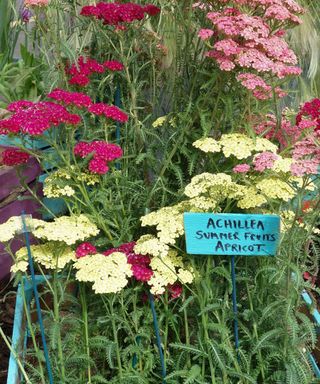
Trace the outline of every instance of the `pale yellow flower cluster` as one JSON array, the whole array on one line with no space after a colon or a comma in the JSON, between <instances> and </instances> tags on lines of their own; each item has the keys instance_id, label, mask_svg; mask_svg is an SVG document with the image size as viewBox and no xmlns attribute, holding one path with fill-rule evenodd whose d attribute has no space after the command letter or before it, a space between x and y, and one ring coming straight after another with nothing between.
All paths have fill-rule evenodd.
<instances>
[{"instance_id":1,"label":"pale yellow flower cluster","mask_svg":"<svg viewBox=\"0 0 320 384\"><path fill-rule=\"evenodd\" d=\"M132 276L131 266L127 262L127 258L125 254L120 252L115 252L107 256L100 254L91 255L78 259L73 266L77 269L76 276L76 280L84 282L91 282L94 283L92 287L96 294L116 293L122 290L128 284L128 278Z\"/></svg>"},{"instance_id":2,"label":"pale yellow flower cluster","mask_svg":"<svg viewBox=\"0 0 320 384\"><path fill-rule=\"evenodd\" d=\"M276 153L278 149L277 146L272 143L267 139L258 137L253 139L243 134L237 133L231 134L225 134L221 136L220 140L216 140L212 138L206 138L200 139L194 142L193 145L194 146L205 152L216 153L222 152L226 158L233 156L240 160L245 159L256 153L267 151L271 152Z\"/></svg>"},{"instance_id":3,"label":"pale yellow flower cluster","mask_svg":"<svg viewBox=\"0 0 320 384\"><path fill-rule=\"evenodd\" d=\"M45 196L49 198L58 198L63 196L65 197L69 197L74 195L75 194L75 190L71 187L67 185L63 187L60 187L57 185L46 182L45 183L43 189L44 196Z\"/></svg>"},{"instance_id":4,"label":"pale yellow flower cluster","mask_svg":"<svg viewBox=\"0 0 320 384\"><path fill-rule=\"evenodd\" d=\"M155 128L159 127L163 125L167 118L166 116L162 116L158 118L152 123L152 127Z\"/></svg>"},{"instance_id":5,"label":"pale yellow flower cluster","mask_svg":"<svg viewBox=\"0 0 320 384\"><path fill-rule=\"evenodd\" d=\"M274 177L269 177L260 181L256 184L256 188L261 192L261 194L271 199L277 199L285 201L288 201L293 198L296 194L295 190L286 182L278 178Z\"/></svg>"},{"instance_id":6,"label":"pale yellow flower cluster","mask_svg":"<svg viewBox=\"0 0 320 384\"><path fill-rule=\"evenodd\" d=\"M275 161L273 165L272 170L277 173L281 173L279 172L286 173L291 173L291 166L293 162L293 159L291 158L282 158L282 157L278 155L278 157Z\"/></svg>"},{"instance_id":7,"label":"pale yellow flower cluster","mask_svg":"<svg viewBox=\"0 0 320 384\"><path fill-rule=\"evenodd\" d=\"M138 239L134 248L135 253L139 254L148 255L156 257L165 257L168 253L169 249L168 245L162 242L157 238L152 235L143 235Z\"/></svg>"},{"instance_id":8,"label":"pale yellow flower cluster","mask_svg":"<svg viewBox=\"0 0 320 384\"><path fill-rule=\"evenodd\" d=\"M33 231L33 235L38 238L44 239L50 241L61 241L69 245L75 244L78 241L83 241L91 236L95 236L100 232L96 225L91 222L85 215L82 214L78 216L64 216L57 218L52 222L44 222L43 226L39 227Z\"/></svg>"},{"instance_id":9,"label":"pale yellow flower cluster","mask_svg":"<svg viewBox=\"0 0 320 384\"><path fill-rule=\"evenodd\" d=\"M31 249L33 260L48 269L62 270L68 263L72 261L76 261L75 253L70 247L62 246L57 246L57 244L48 242L44 244L38 245L32 245ZM26 272L28 265L28 257L27 248L23 247L17 251L15 255L16 257L15 264L11 268L11 272L15 273L19 272Z\"/></svg>"},{"instance_id":10,"label":"pale yellow flower cluster","mask_svg":"<svg viewBox=\"0 0 320 384\"><path fill-rule=\"evenodd\" d=\"M176 250L170 249L167 254L167 255L161 258L156 257L152 258L150 265L154 273L148 283L151 287L150 291L153 294L160 294L164 293L167 286L172 285L176 282L179 281L184 284L192 283L194 277L193 272L191 268L185 268L182 257L178 256L178 252Z\"/></svg>"},{"instance_id":11,"label":"pale yellow flower cluster","mask_svg":"<svg viewBox=\"0 0 320 384\"><path fill-rule=\"evenodd\" d=\"M239 191L238 185L232 181L231 176L224 173L210 174L212 173L203 173L192 178L191 182L187 185L184 192L186 196L190 198L194 198L203 195L211 199L211 205L213 200L218 202L227 197L231 198L235 196Z\"/></svg>"},{"instance_id":12,"label":"pale yellow flower cluster","mask_svg":"<svg viewBox=\"0 0 320 384\"><path fill-rule=\"evenodd\" d=\"M35 219L27 215L25 217L26 224L28 231L33 233L34 236L40 239L44 239L50 241L60 241L70 245L75 243L78 241L84 241L85 239L98 234L99 230L96 225L91 222L85 215L82 214L78 216L64 216L57 218L52 222L48 222L41 220ZM0 225L0 242L7 242L14 238L15 235L23 231L22 216L12 216L7 222Z\"/></svg>"},{"instance_id":13,"label":"pale yellow flower cluster","mask_svg":"<svg viewBox=\"0 0 320 384\"><path fill-rule=\"evenodd\" d=\"M237 205L239 208L244 209L249 209L253 208L260 207L267 202L266 198L258 192L256 188L254 186L250 187L247 187L243 188L243 193L242 197L238 200Z\"/></svg>"},{"instance_id":14,"label":"pale yellow flower cluster","mask_svg":"<svg viewBox=\"0 0 320 384\"><path fill-rule=\"evenodd\" d=\"M158 233L157 235L160 242L167 244L174 244L177 237L180 237L184 233L183 218L180 205L177 205L172 207L165 207L159 210L146 215L141 218L142 226L156 226Z\"/></svg>"},{"instance_id":15,"label":"pale yellow flower cluster","mask_svg":"<svg viewBox=\"0 0 320 384\"><path fill-rule=\"evenodd\" d=\"M8 221L0 225L0 242L7 242L14 238L15 235L22 232L23 230L23 226L22 217L20 216L12 216ZM25 219L26 225L29 231L30 230L34 229L45 223L42 220L34 219L26 214Z\"/></svg>"},{"instance_id":16,"label":"pale yellow flower cluster","mask_svg":"<svg viewBox=\"0 0 320 384\"><path fill-rule=\"evenodd\" d=\"M43 191L45 196L49 198L69 197L75 195L75 189L68 184L69 180L73 179L73 183L78 181L83 182L87 185L93 185L100 182L100 180L98 175L81 172L77 173L75 166L70 166L70 169L60 169L52 173L45 179Z\"/></svg>"}]
</instances>

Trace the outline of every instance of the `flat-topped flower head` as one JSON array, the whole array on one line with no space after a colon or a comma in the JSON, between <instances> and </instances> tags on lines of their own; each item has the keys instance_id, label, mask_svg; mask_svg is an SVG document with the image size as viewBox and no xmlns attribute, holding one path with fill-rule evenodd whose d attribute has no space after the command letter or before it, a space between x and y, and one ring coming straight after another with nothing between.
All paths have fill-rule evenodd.
<instances>
[{"instance_id":1,"label":"flat-topped flower head","mask_svg":"<svg viewBox=\"0 0 320 384\"><path fill-rule=\"evenodd\" d=\"M44 7L48 5L49 4L49 0L24 0L24 5L27 7Z\"/></svg>"},{"instance_id":2,"label":"flat-topped flower head","mask_svg":"<svg viewBox=\"0 0 320 384\"><path fill-rule=\"evenodd\" d=\"M21 103L17 102L8 105L7 109L14 113L8 118L0 121L0 134L17 133L27 134L37 136L42 134L51 127L55 127L62 123L72 125L76 125L80 123L81 119L78 115L70 113L64 106L51 102L42 101L38 102L30 102L22 101Z\"/></svg>"},{"instance_id":3,"label":"flat-topped flower head","mask_svg":"<svg viewBox=\"0 0 320 384\"><path fill-rule=\"evenodd\" d=\"M103 141L93 141L88 143L86 142L78 142L74 148L74 154L79 157L84 158L90 155L94 158L90 160L88 168L90 172L97 174L104 174L108 172L109 168L108 163L112 161L121 157L123 153L121 147L115 144L110 143Z\"/></svg>"},{"instance_id":4,"label":"flat-topped flower head","mask_svg":"<svg viewBox=\"0 0 320 384\"><path fill-rule=\"evenodd\" d=\"M0 155L0 164L2 163L3 165L10 166L14 166L23 164L27 163L30 158L30 156L28 153L24 152L17 148L11 148L3 151Z\"/></svg>"},{"instance_id":5,"label":"flat-topped flower head","mask_svg":"<svg viewBox=\"0 0 320 384\"><path fill-rule=\"evenodd\" d=\"M115 252L107 256L100 254L89 255L85 257L81 257L75 262L74 267L77 270L76 275L76 280L83 282L91 282L94 283L92 287L96 294L118 293L128 284L130 278L133 274L130 264L127 263L127 256L121 252Z\"/></svg>"},{"instance_id":6,"label":"flat-topped flower head","mask_svg":"<svg viewBox=\"0 0 320 384\"><path fill-rule=\"evenodd\" d=\"M46 222L35 230L33 231L33 235L38 238L43 239L50 241L58 241L63 242L69 245L74 244L79 241L83 241L91 236L95 236L100 232L96 225L91 222L85 215L82 214L78 216L64 216L57 218L52 222Z\"/></svg>"},{"instance_id":7,"label":"flat-topped flower head","mask_svg":"<svg viewBox=\"0 0 320 384\"><path fill-rule=\"evenodd\" d=\"M74 262L76 261L75 252L69 247L63 246L65 245L60 246L53 242L43 243L45 244L35 245L31 245L31 251L34 261L47 269L57 270L61 270L68 264L73 261ZM26 272L28 265L28 251L25 246L15 253L15 264L11 268L11 272L15 273L20 272Z\"/></svg>"},{"instance_id":8,"label":"flat-topped flower head","mask_svg":"<svg viewBox=\"0 0 320 384\"><path fill-rule=\"evenodd\" d=\"M98 5L85 6L82 8L80 13L82 16L91 17L103 21L103 24L108 25L118 26L123 23L130 23L144 19L145 15L153 16L157 15L160 11L160 9L154 5L148 4L144 6L130 2L126 3L112 3L100 2L96 4Z\"/></svg>"}]
</instances>

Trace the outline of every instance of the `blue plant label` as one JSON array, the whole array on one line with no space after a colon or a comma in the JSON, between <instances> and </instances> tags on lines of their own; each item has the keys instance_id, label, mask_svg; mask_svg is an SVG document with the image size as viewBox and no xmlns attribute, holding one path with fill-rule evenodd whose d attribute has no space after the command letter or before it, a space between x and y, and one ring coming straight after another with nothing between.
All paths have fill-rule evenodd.
<instances>
[{"instance_id":1,"label":"blue plant label","mask_svg":"<svg viewBox=\"0 0 320 384\"><path fill-rule=\"evenodd\" d=\"M280 233L280 217L276 215L252 214L221 214L199 213L184 213L184 223L187 253L192 254L215 255L232 255L255 256L273 256L276 254Z\"/></svg>"}]
</instances>

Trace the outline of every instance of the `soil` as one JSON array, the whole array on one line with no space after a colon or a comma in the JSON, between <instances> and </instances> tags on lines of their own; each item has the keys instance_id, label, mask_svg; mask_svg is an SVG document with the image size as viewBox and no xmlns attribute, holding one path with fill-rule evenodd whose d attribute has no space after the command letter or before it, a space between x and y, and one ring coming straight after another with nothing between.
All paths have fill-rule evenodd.
<instances>
[{"instance_id":1,"label":"soil","mask_svg":"<svg viewBox=\"0 0 320 384\"><path fill-rule=\"evenodd\" d=\"M16 290L11 283L8 278L0 281L0 325L6 336L11 339L13 327L14 314L16 294ZM0 335L0 384L6 384L7 380L7 375L8 365L10 354L9 350L4 342L3 338Z\"/></svg>"}]
</instances>

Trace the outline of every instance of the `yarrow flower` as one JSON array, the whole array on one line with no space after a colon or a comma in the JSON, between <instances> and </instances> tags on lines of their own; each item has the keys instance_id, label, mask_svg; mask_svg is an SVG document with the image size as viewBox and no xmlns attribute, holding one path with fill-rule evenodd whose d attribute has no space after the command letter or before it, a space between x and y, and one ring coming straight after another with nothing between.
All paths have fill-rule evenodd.
<instances>
[{"instance_id":1,"label":"yarrow flower","mask_svg":"<svg viewBox=\"0 0 320 384\"><path fill-rule=\"evenodd\" d=\"M136 244L135 242L132 242L123 244L117 248L113 248L106 251L102 253L107 256L115 252L121 252L126 254L128 264L131 265L131 269L134 277L138 281L146 282L149 281L153 274L153 270L149 267L151 260L149 256L135 253L134 248Z\"/></svg>"},{"instance_id":2,"label":"yarrow flower","mask_svg":"<svg viewBox=\"0 0 320 384\"><path fill-rule=\"evenodd\" d=\"M271 152L263 152L261 153L256 155L253 160L254 168L257 172L262 172L266 169L272 169L275 161L278 157L277 155Z\"/></svg>"},{"instance_id":3,"label":"yarrow flower","mask_svg":"<svg viewBox=\"0 0 320 384\"><path fill-rule=\"evenodd\" d=\"M200 139L194 142L192 145L207 153L215 153L222 152L226 158L233 156L240 160L245 159L249 157L253 154L257 152L269 151L274 153L277 152L277 146L268 140L264 138L257 137L253 139L243 134L239 133L232 134L223 134L219 141L212 138L206 138Z\"/></svg>"},{"instance_id":4,"label":"yarrow flower","mask_svg":"<svg viewBox=\"0 0 320 384\"><path fill-rule=\"evenodd\" d=\"M43 134L46 130L53 126L57 126L62 123L73 125L79 124L81 120L80 116L69 113L64 106L51 102L42 101L38 102L33 102L21 100L22 101L15 102L8 105L7 110L14 113L8 118L0 121L0 134L17 133L21 132L23 134L35 135L35 136Z\"/></svg>"},{"instance_id":5,"label":"yarrow flower","mask_svg":"<svg viewBox=\"0 0 320 384\"><path fill-rule=\"evenodd\" d=\"M66 68L66 73L71 76L69 80L69 84L77 85L82 87L88 85L90 81L90 76L94 73L104 73L105 69L104 65L99 63L95 60L89 57L80 56L78 59L77 64L73 64L69 67L68 65Z\"/></svg>"},{"instance_id":6,"label":"yarrow flower","mask_svg":"<svg viewBox=\"0 0 320 384\"><path fill-rule=\"evenodd\" d=\"M57 88L48 94L47 97L62 102L67 105L74 105L80 108L81 107L89 107L92 103L91 98L87 95L83 93L73 92L72 92Z\"/></svg>"},{"instance_id":7,"label":"yarrow flower","mask_svg":"<svg viewBox=\"0 0 320 384\"><path fill-rule=\"evenodd\" d=\"M63 246L65 245L60 246L53 242L49 242L44 244L36 245L31 245L31 250L32 256L35 262L43 266L48 269L61 270L68 264L72 261L76 262L75 253L70 247ZM28 251L26 247L23 247L18 250L15 255L15 264L11 268L11 272L15 273L20 272L26 272L28 265Z\"/></svg>"},{"instance_id":8,"label":"yarrow flower","mask_svg":"<svg viewBox=\"0 0 320 384\"><path fill-rule=\"evenodd\" d=\"M315 98L308 102L307 102L301 106L296 118L296 124L298 125L302 123L303 122L303 118L310 118L311 120L316 122L316 126L315 128L316 130L320 130L320 100L319 98Z\"/></svg>"},{"instance_id":9,"label":"yarrow flower","mask_svg":"<svg viewBox=\"0 0 320 384\"><path fill-rule=\"evenodd\" d=\"M283 97L287 94L278 87L273 88L261 77L264 73L269 77L281 79L290 76L301 75L301 69L296 66L297 62L296 56L283 38L283 30L273 30L273 22L277 20L282 22L299 23L299 19L296 14L302 13L303 9L298 4L292 5L293 0L284 3L280 0L270 0L266 1L254 0L241 0L240 4L245 4L252 8L252 13L243 13L235 8L225 8L218 12L208 12L207 17L213 24L213 29L200 29L199 34L200 39L207 40L214 36L213 49L207 52L205 56L214 58L221 70L225 71L238 70L242 72L237 78L243 86L250 90L256 98L263 100L273 98L273 90L278 97ZM235 1L237 6L240 1ZM259 74L252 73L253 70Z\"/></svg>"},{"instance_id":10,"label":"yarrow flower","mask_svg":"<svg viewBox=\"0 0 320 384\"><path fill-rule=\"evenodd\" d=\"M118 293L128 284L129 279L133 273L130 266L127 262L127 258L125 254L120 252L114 252L107 257L102 254L95 254L80 258L75 262L74 267L77 270L76 275L76 280L83 282L91 282L94 283L92 287L96 294Z\"/></svg>"},{"instance_id":11,"label":"yarrow flower","mask_svg":"<svg viewBox=\"0 0 320 384\"><path fill-rule=\"evenodd\" d=\"M108 143L104 141L94 141L89 143L83 142L78 142L74 148L74 154L79 157L84 158L91 154L93 157L89 163L89 170L93 173L101 174L105 174L109 169L108 164L109 162L121 157L123 153L121 148L117 144Z\"/></svg>"},{"instance_id":12,"label":"yarrow flower","mask_svg":"<svg viewBox=\"0 0 320 384\"><path fill-rule=\"evenodd\" d=\"M1 162L3 165L10 166L14 166L23 164L27 163L30 157L31 156L27 153L22 151L16 148L11 148L3 151L0 156L1 156Z\"/></svg>"},{"instance_id":13,"label":"yarrow flower","mask_svg":"<svg viewBox=\"0 0 320 384\"><path fill-rule=\"evenodd\" d=\"M96 248L90 243L88 242L83 242L85 243L81 243L77 248L75 253L77 258L79 258L84 257L88 255L96 254L98 253Z\"/></svg>"},{"instance_id":14,"label":"yarrow flower","mask_svg":"<svg viewBox=\"0 0 320 384\"><path fill-rule=\"evenodd\" d=\"M214 35L214 31L210 29L201 29L198 33L199 38L202 40L207 40Z\"/></svg>"},{"instance_id":15,"label":"yarrow flower","mask_svg":"<svg viewBox=\"0 0 320 384\"><path fill-rule=\"evenodd\" d=\"M137 20L141 20L145 17L145 13L151 16L155 16L160 12L160 8L157 7L151 4L148 4L144 6L128 2L129 3L110 3L100 2L95 6L84 6L81 10L80 14L83 16L97 18L95 19L103 20L103 24L105 24L117 26L122 23L131 23Z\"/></svg>"},{"instance_id":16,"label":"yarrow flower","mask_svg":"<svg viewBox=\"0 0 320 384\"><path fill-rule=\"evenodd\" d=\"M233 172L238 173L245 173L249 172L250 168L250 165L248 164L240 164L236 165L233 169Z\"/></svg>"},{"instance_id":17,"label":"yarrow flower","mask_svg":"<svg viewBox=\"0 0 320 384\"><path fill-rule=\"evenodd\" d=\"M103 64L103 66L112 71L122 71L124 69L124 65L118 61L112 60L114 61L105 61Z\"/></svg>"},{"instance_id":18,"label":"yarrow flower","mask_svg":"<svg viewBox=\"0 0 320 384\"><path fill-rule=\"evenodd\" d=\"M89 186L94 185L100 182L99 176L90 173L80 172L76 170L75 166L71 165L66 169L62 168L56 171L50 172L50 174L45 178L44 183L43 192L46 197L51 198L55 198L73 196L76 192L72 185L74 183L76 187L78 180Z\"/></svg>"},{"instance_id":19,"label":"yarrow flower","mask_svg":"<svg viewBox=\"0 0 320 384\"><path fill-rule=\"evenodd\" d=\"M44 239L50 241L58 241L66 243L68 245L74 244L79 241L83 241L91 236L95 236L100 232L96 225L91 222L85 215L81 214L82 215L67 217L69 216L64 216L57 218L52 222L45 222L40 226L39 226L32 232L35 237L40 239Z\"/></svg>"},{"instance_id":20,"label":"yarrow flower","mask_svg":"<svg viewBox=\"0 0 320 384\"><path fill-rule=\"evenodd\" d=\"M49 0L24 0L24 5L27 7L43 7L48 5L49 4Z\"/></svg>"},{"instance_id":21,"label":"yarrow flower","mask_svg":"<svg viewBox=\"0 0 320 384\"><path fill-rule=\"evenodd\" d=\"M124 123L128 121L128 115L117 107L116 106L112 106L102 103L97 103L89 106L88 111L96 115L104 115L105 117L119 122Z\"/></svg>"}]
</instances>

